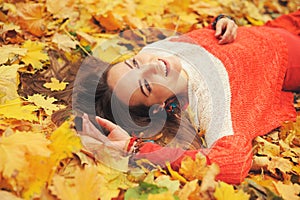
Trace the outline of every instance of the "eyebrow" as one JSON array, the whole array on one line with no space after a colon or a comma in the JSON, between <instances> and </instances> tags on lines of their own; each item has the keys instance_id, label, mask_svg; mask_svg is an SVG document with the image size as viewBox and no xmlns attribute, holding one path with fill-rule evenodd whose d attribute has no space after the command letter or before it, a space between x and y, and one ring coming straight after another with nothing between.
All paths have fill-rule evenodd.
<instances>
[{"instance_id":1,"label":"eyebrow","mask_svg":"<svg viewBox=\"0 0 300 200\"><path fill-rule=\"evenodd\" d=\"M133 69L134 67L127 61L129 60L125 60L124 62L129 68Z\"/></svg>"},{"instance_id":2,"label":"eyebrow","mask_svg":"<svg viewBox=\"0 0 300 200\"><path fill-rule=\"evenodd\" d=\"M138 81L140 88L141 92L147 97L149 96L144 92L141 82L141 80L138 80Z\"/></svg>"}]
</instances>

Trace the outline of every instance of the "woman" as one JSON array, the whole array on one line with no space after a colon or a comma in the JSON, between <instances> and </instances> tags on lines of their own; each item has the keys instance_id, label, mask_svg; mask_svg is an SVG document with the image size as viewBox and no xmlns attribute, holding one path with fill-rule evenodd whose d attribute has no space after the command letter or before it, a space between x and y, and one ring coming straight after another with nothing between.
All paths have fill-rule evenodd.
<instances>
[{"instance_id":1,"label":"woman","mask_svg":"<svg viewBox=\"0 0 300 200\"><path fill-rule=\"evenodd\" d=\"M252 140L257 136L265 134L275 128L279 127L283 121L295 119L295 111L292 104L293 94L285 91L300 91L300 63L299 59L300 53L296 50L300 48L299 29L299 10L289 15L280 17L263 27L240 27L236 38L236 26L232 20L223 16L216 18L216 37L213 30L207 29L196 30L178 37L174 37L154 43L143 48L136 56L123 62L111 66L104 72L97 89L95 98L96 114L107 119L97 117L96 122L109 132L107 138L97 132L87 118L83 115L84 129L94 129L83 132L103 142L107 142L129 152L137 152L135 158L147 158L153 162L161 165L170 160L177 169L183 157L187 155L193 157L200 151L206 156L209 163L216 162L220 168L218 179L231 183L239 183L246 177L251 166L252 160ZM294 20L293 26L282 23L287 18ZM143 141L143 146L138 138L142 138L154 141L159 144ZM286 29L275 28L281 25ZM183 149L196 149L186 151ZM209 148L200 148L204 146Z\"/></svg>"}]
</instances>

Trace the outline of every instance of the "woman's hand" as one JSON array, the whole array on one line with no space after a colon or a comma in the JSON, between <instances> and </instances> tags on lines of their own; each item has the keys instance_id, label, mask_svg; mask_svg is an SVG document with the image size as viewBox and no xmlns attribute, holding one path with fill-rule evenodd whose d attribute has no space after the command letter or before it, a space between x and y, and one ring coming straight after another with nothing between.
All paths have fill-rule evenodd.
<instances>
[{"instance_id":1,"label":"woman's hand","mask_svg":"<svg viewBox=\"0 0 300 200\"><path fill-rule=\"evenodd\" d=\"M92 123L89 119L87 114L82 115L82 131L79 133L82 135L86 135L95 139L99 141L107 146L123 151L125 150L127 144L130 139L131 138L127 132L120 127L113 123L108 120L101 118L97 116L96 118L96 122L101 126L108 130L111 133L107 136L103 135Z\"/></svg>"},{"instance_id":2,"label":"woman's hand","mask_svg":"<svg viewBox=\"0 0 300 200\"><path fill-rule=\"evenodd\" d=\"M219 39L219 44L225 44L230 43L234 41L237 35L237 29L238 27L234 21L234 20L231 19L227 17L222 17L224 18L219 19L216 24L216 28L215 37Z\"/></svg>"},{"instance_id":3,"label":"woman's hand","mask_svg":"<svg viewBox=\"0 0 300 200\"><path fill-rule=\"evenodd\" d=\"M130 137L128 133L123 129L119 126L108 120L97 116L96 119L97 123L101 126L108 130L110 132L108 136L106 137L111 141L122 141L130 139Z\"/></svg>"}]
</instances>

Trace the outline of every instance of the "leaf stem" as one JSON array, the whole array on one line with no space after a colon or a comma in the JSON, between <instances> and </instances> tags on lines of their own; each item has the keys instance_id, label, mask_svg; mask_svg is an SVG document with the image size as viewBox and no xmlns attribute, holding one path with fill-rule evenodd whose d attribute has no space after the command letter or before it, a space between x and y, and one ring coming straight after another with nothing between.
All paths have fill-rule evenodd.
<instances>
[{"instance_id":1,"label":"leaf stem","mask_svg":"<svg viewBox=\"0 0 300 200\"><path fill-rule=\"evenodd\" d=\"M66 22L61 25L61 28L67 35L68 36L74 41L77 41L78 43L78 45L83 52L90 56L92 55L81 45L79 41L74 38L75 37L71 35L66 29L66 24L67 24L69 20L66 21Z\"/></svg>"}]
</instances>

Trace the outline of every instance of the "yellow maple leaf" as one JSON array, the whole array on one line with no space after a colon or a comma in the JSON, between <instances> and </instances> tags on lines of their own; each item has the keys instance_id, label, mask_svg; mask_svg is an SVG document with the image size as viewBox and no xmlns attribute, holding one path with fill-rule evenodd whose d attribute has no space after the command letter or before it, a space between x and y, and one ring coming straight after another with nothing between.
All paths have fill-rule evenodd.
<instances>
[{"instance_id":1,"label":"yellow maple leaf","mask_svg":"<svg viewBox=\"0 0 300 200\"><path fill-rule=\"evenodd\" d=\"M47 97L40 94L35 94L31 96L28 96L28 101L33 103L39 108L43 108L45 112L48 115L50 115L54 112L52 111L56 111L62 108L64 106L55 104L53 103L57 101L58 100L53 97Z\"/></svg>"},{"instance_id":2,"label":"yellow maple leaf","mask_svg":"<svg viewBox=\"0 0 300 200\"><path fill-rule=\"evenodd\" d=\"M27 120L32 122L33 121L38 121L38 119L34 111L38 110L38 107L37 107L33 105L23 105L24 102L19 98L15 98L17 99L9 100L5 101L5 103L0 105L0 115L1 115L6 118L13 118L21 120Z\"/></svg>"},{"instance_id":3,"label":"yellow maple leaf","mask_svg":"<svg viewBox=\"0 0 300 200\"><path fill-rule=\"evenodd\" d=\"M9 60L13 59L13 57L17 55L24 56L26 54L27 50L25 49L23 49L19 47L11 45L4 45L0 47L1 56L0 57L0 64L6 63Z\"/></svg>"},{"instance_id":4,"label":"yellow maple leaf","mask_svg":"<svg viewBox=\"0 0 300 200\"><path fill-rule=\"evenodd\" d=\"M49 60L49 58L47 54L42 51L44 50L45 46L46 45L40 42L34 42L30 40L26 40L22 46L22 48L27 49L27 52L25 56L23 56L22 61L27 65L31 64L34 69L42 69L43 65L41 62L41 61L45 61Z\"/></svg>"},{"instance_id":5,"label":"yellow maple leaf","mask_svg":"<svg viewBox=\"0 0 300 200\"><path fill-rule=\"evenodd\" d=\"M19 83L18 74L17 72L20 67L23 67L23 65L13 64L14 65L6 66L1 66L0 69L0 104L3 104L6 100L10 100L18 98L19 96L17 92L18 87ZM1 48L0 50L1 52Z\"/></svg>"},{"instance_id":6,"label":"yellow maple leaf","mask_svg":"<svg viewBox=\"0 0 300 200\"><path fill-rule=\"evenodd\" d=\"M59 163L64 159L73 157L73 152L76 153L81 149L81 144L79 139L76 135L75 131L70 127L70 122L67 121L54 131L50 137L48 148L53 151L49 157L33 156L26 157L30 164L22 170L22 172L17 178L19 186L20 185L24 188L22 196L26 199L32 199L35 197L39 197L41 193L43 188L48 184L50 184L50 182L55 173L56 169L59 167ZM71 170L70 173L74 173Z\"/></svg>"},{"instance_id":7,"label":"yellow maple leaf","mask_svg":"<svg viewBox=\"0 0 300 200\"><path fill-rule=\"evenodd\" d=\"M245 193L241 190L236 191L235 189L234 191L233 185L230 185L224 182L219 182L219 184L214 193L214 197L218 200L226 200L230 199L239 200L248 200L250 197L250 195Z\"/></svg>"},{"instance_id":8,"label":"yellow maple leaf","mask_svg":"<svg viewBox=\"0 0 300 200\"><path fill-rule=\"evenodd\" d=\"M59 199L64 200L81 200L85 199L90 200L97 200L101 198L101 200L107 200L101 197L101 192L105 183L104 177L98 174L97 166L87 166L83 169L77 167L76 169L70 178L66 178L58 175L53 176L53 184L49 187L52 193L56 195ZM108 192L110 191L105 191Z\"/></svg>"},{"instance_id":9,"label":"yellow maple leaf","mask_svg":"<svg viewBox=\"0 0 300 200\"><path fill-rule=\"evenodd\" d=\"M118 196L120 189L124 189L125 190L129 188L137 186L137 184L133 182L130 181L127 176L127 173L120 171L115 168L112 168L101 162L98 162L97 165L98 173L104 178L103 181L102 189L100 193L101 199L105 199L109 200Z\"/></svg>"},{"instance_id":10,"label":"yellow maple leaf","mask_svg":"<svg viewBox=\"0 0 300 200\"><path fill-rule=\"evenodd\" d=\"M71 128L71 125L69 121L65 121L62 125L53 132L50 137L51 145L50 143L49 148L53 151L56 156L56 160L60 161L62 159L73 156L72 155L72 153L75 153L79 151L82 147L82 145L80 139L77 135L76 131L75 130Z\"/></svg>"},{"instance_id":11,"label":"yellow maple leaf","mask_svg":"<svg viewBox=\"0 0 300 200\"><path fill-rule=\"evenodd\" d=\"M43 86L51 90L52 91L58 91L63 90L65 89L67 84L69 83L65 82L61 82L55 78L51 78L51 82L49 83L47 83L43 84Z\"/></svg>"},{"instance_id":12,"label":"yellow maple leaf","mask_svg":"<svg viewBox=\"0 0 300 200\"><path fill-rule=\"evenodd\" d=\"M207 165L206 164L206 157L202 154L200 152L196 154L195 160L194 160L190 157L187 156L182 160L181 165L179 171L187 180L192 180L197 179L202 180L206 173L208 169Z\"/></svg>"},{"instance_id":13,"label":"yellow maple leaf","mask_svg":"<svg viewBox=\"0 0 300 200\"><path fill-rule=\"evenodd\" d=\"M28 165L25 155L32 155L49 156L51 152L47 147L49 142L42 133L34 133L30 132L26 133L17 131L17 132L11 135L7 136L2 136L0 139L0 171L4 177L8 178L12 176L17 172L21 172L22 169Z\"/></svg>"},{"instance_id":14,"label":"yellow maple leaf","mask_svg":"<svg viewBox=\"0 0 300 200\"><path fill-rule=\"evenodd\" d=\"M54 174L56 167L55 163L51 160L51 155L48 157L43 156L39 156L27 155L26 158L28 165L24 166L16 178L18 186L23 188L22 189L22 197L25 199L34 199L35 197L39 197L42 191L50 181L52 177Z\"/></svg>"},{"instance_id":15,"label":"yellow maple leaf","mask_svg":"<svg viewBox=\"0 0 300 200\"><path fill-rule=\"evenodd\" d=\"M128 55L130 54L131 55L127 48L118 44L121 40L120 38L114 37L116 38L104 39L98 42L97 46L93 49L93 55L101 60L105 62L110 63L114 62L118 60L119 61L121 57L126 57L125 54Z\"/></svg>"},{"instance_id":16,"label":"yellow maple leaf","mask_svg":"<svg viewBox=\"0 0 300 200\"><path fill-rule=\"evenodd\" d=\"M68 36L63 34L55 33L52 39L52 42L57 44L59 49L63 50L64 51L69 52L72 50L70 49L75 49L77 44L78 44L78 42L73 40Z\"/></svg>"}]
</instances>

